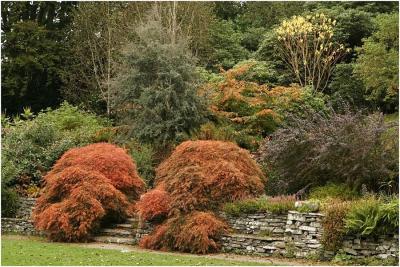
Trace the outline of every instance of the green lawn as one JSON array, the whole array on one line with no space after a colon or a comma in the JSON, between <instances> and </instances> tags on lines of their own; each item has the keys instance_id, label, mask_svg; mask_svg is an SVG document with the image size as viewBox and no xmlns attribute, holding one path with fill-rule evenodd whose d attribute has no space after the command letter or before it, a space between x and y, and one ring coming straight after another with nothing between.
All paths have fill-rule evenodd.
<instances>
[{"instance_id":1,"label":"green lawn","mask_svg":"<svg viewBox=\"0 0 400 267\"><path fill-rule=\"evenodd\" d=\"M206 256L190 256L175 254L158 253L143 251L145 252L122 252L118 250L104 249L85 248L75 244L52 243L46 242L42 239L38 238L18 238L18 236L13 236L3 235L2 240L1 265L134 265L228 265L260 265L264 263L222 260L222 259L209 258Z\"/></svg>"}]
</instances>

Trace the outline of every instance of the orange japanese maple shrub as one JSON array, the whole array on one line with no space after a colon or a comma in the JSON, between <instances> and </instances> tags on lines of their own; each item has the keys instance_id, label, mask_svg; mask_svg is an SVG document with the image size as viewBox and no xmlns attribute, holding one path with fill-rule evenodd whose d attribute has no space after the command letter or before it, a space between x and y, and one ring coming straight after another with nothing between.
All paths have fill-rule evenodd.
<instances>
[{"instance_id":1,"label":"orange japanese maple shrub","mask_svg":"<svg viewBox=\"0 0 400 267\"><path fill-rule=\"evenodd\" d=\"M211 252L218 252L221 246L217 243L223 234L227 233L228 227L225 223L216 218L212 213L204 212L194 212L187 215L184 223L180 228L179 234L176 237L175 245L178 250L186 252L195 253L199 253L203 254Z\"/></svg>"},{"instance_id":2,"label":"orange japanese maple shrub","mask_svg":"<svg viewBox=\"0 0 400 267\"><path fill-rule=\"evenodd\" d=\"M203 140L196 141L186 141L179 145L168 159L163 162L156 170L156 187L161 186L171 195L171 206L184 212L195 210L205 210L214 209L224 203L258 196L264 192L264 184L266 180L260 168L250 156L248 151L240 148L235 144L230 142Z\"/></svg>"},{"instance_id":3,"label":"orange japanese maple shrub","mask_svg":"<svg viewBox=\"0 0 400 267\"><path fill-rule=\"evenodd\" d=\"M242 149L230 142L197 140L199 141L187 141L179 145L168 159L163 162L156 170L156 190L164 190L169 196L170 203L168 217L166 221L155 229L150 235L143 238L140 243L142 247L154 249L171 249L194 253L204 253L215 252L220 249L218 242L222 234L226 233L228 229L226 224L209 211L215 210L226 202L251 198L261 195L264 191L264 184L266 180L262 172L247 150ZM160 203L156 204L151 201L153 195L149 194L141 200L138 210L144 214L152 212ZM155 202L157 197L154 195Z\"/></svg>"},{"instance_id":4,"label":"orange japanese maple shrub","mask_svg":"<svg viewBox=\"0 0 400 267\"><path fill-rule=\"evenodd\" d=\"M169 194L163 190L154 189L141 196L139 201L136 204L136 210L140 217L142 219L147 221L164 219L168 215L170 208L171 200Z\"/></svg>"},{"instance_id":5,"label":"orange japanese maple shrub","mask_svg":"<svg viewBox=\"0 0 400 267\"><path fill-rule=\"evenodd\" d=\"M225 223L216 218L212 213L206 212L199 212L195 211L184 216L177 216L167 220L165 223L157 227L151 235L146 236L140 241L139 245L144 248L165 250L172 249L184 252L197 253L202 254L219 251L220 247L218 242L223 234L227 233L228 227Z\"/></svg>"},{"instance_id":6,"label":"orange japanese maple shrub","mask_svg":"<svg viewBox=\"0 0 400 267\"><path fill-rule=\"evenodd\" d=\"M51 240L58 241L68 241L72 242L89 240L93 232L97 230L102 220L107 216L111 216L115 219L126 217L129 204L126 196L112 185L105 176L98 172L90 171L77 167L68 167L59 173L51 174L57 177L52 177L51 182L47 183L42 194L37 201L36 206L33 212L33 219L36 229L45 232Z\"/></svg>"},{"instance_id":7,"label":"orange japanese maple shrub","mask_svg":"<svg viewBox=\"0 0 400 267\"><path fill-rule=\"evenodd\" d=\"M44 177L45 185L43 192L38 200L33 213L34 224L37 229L46 233L51 240L76 242L90 240L93 233L97 230L101 223L121 221L131 213L133 205L130 201L137 199L144 189L144 183L137 173L135 163L124 150L114 145L105 143L98 143L67 151L56 163L51 171Z\"/></svg>"},{"instance_id":8,"label":"orange japanese maple shrub","mask_svg":"<svg viewBox=\"0 0 400 267\"><path fill-rule=\"evenodd\" d=\"M90 171L97 171L106 177L114 187L127 195L132 199L138 199L141 193L143 193L145 185L144 181L139 177L136 166L131 157L127 154L125 150L109 143L95 143L87 146L71 149L64 154L56 163L51 171L45 177L46 182L51 182L52 178L57 178L57 174L67 168L73 166L81 168Z\"/></svg>"}]
</instances>

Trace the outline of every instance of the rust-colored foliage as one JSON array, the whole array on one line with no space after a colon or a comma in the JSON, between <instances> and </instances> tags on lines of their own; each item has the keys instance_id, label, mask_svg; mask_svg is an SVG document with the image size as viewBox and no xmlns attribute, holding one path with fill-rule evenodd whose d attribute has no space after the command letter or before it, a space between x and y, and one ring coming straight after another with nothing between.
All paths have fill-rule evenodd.
<instances>
[{"instance_id":1,"label":"rust-colored foliage","mask_svg":"<svg viewBox=\"0 0 400 267\"><path fill-rule=\"evenodd\" d=\"M169 194L163 190L154 189L141 196L139 201L136 204L136 209L141 219L148 221L154 220L158 220L164 218L168 215L170 208L171 200Z\"/></svg>"},{"instance_id":2,"label":"rust-colored foliage","mask_svg":"<svg viewBox=\"0 0 400 267\"><path fill-rule=\"evenodd\" d=\"M125 195L118 190L101 174L97 172L89 171L76 167L69 167L57 174L57 177L52 179L52 182L47 184L42 195L39 198L33 213L34 224L37 229L46 232L51 240L60 241L84 241L90 239L91 233L96 230L105 216L113 215L114 218L121 218L126 217L126 210L128 209L129 203Z\"/></svg>"},{"instance_id":3,"label":"rust-colored foliage","mask_svg":"<svg viewBox=\"0 0 400 267\"><path fill-rule=\"evenodd\" d=\"M51 240L64 241L85 241L90 239L92 234L102 222L115 221L120 221L132 212L133 205L128 201L137 198L144 188L144 183L136 172L136 166L124 150L110 144L100 143L72 149L65 153L56 163L53 168L45 177L45 186L33 212L34 226L39 230L46 232Z\"/></svg>"},{"instance_id":4,"label":"rust-colored foliage","mask_svg":"<svg viewBox=\"0 0 400 267\"><path fill-rule=\"evenodd\" d=\"M165 222L161 225L157 226L153 232L149 235L143 237L139 242L139 246L143 248L159 250L161 250L165 251L169 250L169 246L168 245L172 244L174 241L170 235L169 234L169 230L173 224L170 224L172 223L168 221L166 222Z\"/></svg>"},{"instance_id":5,"label":"rust-colored foliage","mask_svg":"<svg viewBox=\"0 0 400 267\"><path fill-rule=\"evenodd\" d=\"M228 227L211 213L205 211L214 210L224 203L258 196L263 193L265 178L262 172L250 155L248 151L240 148L231 142L198 140L200 141L187 141L179 145L168 159L163 162L156 170L156 190L164 190L169 196L171 202L167 220L150 235L142 239L140 243L141 247L156 249L173 249L186 252L199 253L215 252L219 250L218 240L221 235L227 231ZM143 208L143 213L157 209L159 204L154 204L152 200L146 200L144 196L140 204Z\"/></svg>"},{"instance_id":6,"label":"rust-colored foliage","mask_svg":"<svg viewBox=\"0 0 400 267\"><path fill-rule=\"evenodd\" d=\"M52 179L56 179L58 173L71 166L78 167L90 171L97 171L105 176L115 188L123 192L133 199L138 199L140 195L144 190L145 183L138 175L135 163L134 163L129 155L123 149L108 143L97 143L82 147L72 149L66 152L56 163L53 168L45 177L45 180L48 184Z\"/></svg>"},{"instance_id":7,"label":"rust-colored foliage","mask_svg":"<svg viewBox=\"0 0 400 267\"><path fill-rule=\"evenodd\" d=\"M196 141L186 141L179 145L168 159L163 162L156 170L156 186L162 185L170 195L172 200L171 204L173 208L186 212L193 210L207 210L227 202L248 198L255 197L263 193L265 178L262 172L254 160L252 160L248 151L240 148L236 145L230 142L203 140Z\"/></svg>"},{"instance_id":8,"label":"rust-colored foliage","mask_svg":"<svg viewBox=\"0 0 400 267\"><path fill-rule=\"evenodd\" d=\"M217 219L213 214L205 212L194 212L191 214L187 215L185 219L185 223L180 227L180 231L176 238L175 246L178 250L186 252L197 253L201 253L203 254L211 252L216 252L220 249L220 245L217 243L223 234L227 233L228 227L225 223Z\"/></svg>"},{"instance_id":9,"label":"rust-colored foliage","mask_svg":"<svg viewBox=\"0 0 400 267\"><path fill-rule=\"evenodd\" d=\"M184 252L197 253L203 254L217 251L221 248L218 242L222 235L228 232L228 226L223 222L216 218L212 213L206 212L198 212L196 211L183 216L174 217L168 220L162 225L158 226L152 234L143 238L140 242L139 245L144 248L165 250L169 249L173 249Z\"/></svg>"}]
</instances>

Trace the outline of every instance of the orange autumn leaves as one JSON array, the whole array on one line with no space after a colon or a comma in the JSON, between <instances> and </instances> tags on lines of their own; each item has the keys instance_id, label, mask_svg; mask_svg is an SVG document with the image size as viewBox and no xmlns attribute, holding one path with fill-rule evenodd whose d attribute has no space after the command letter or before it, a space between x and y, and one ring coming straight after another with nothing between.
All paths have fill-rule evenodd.
<instances>
[{"instance_id":1,"label":"orange autumn leaves","mask_svg":"<svg viewBox=\"0 0 400 267\"><path fill-rule=\"evenodd\" d=\"M213 213L222 204L236 200L255 197L263 193L265 178L262 172L247 151L230 142L214 141L186 141L179 145L168 159L163 162L156 170L156 188L143 195L136 205L138 213L142 218L151 220L156 215L161 215L165 218L152 234L142 239L140 245L146 248L159 249L173 249L186 252L201 253L213 252L219 250L218 241L220 236L228 230L227 225L216 217ZM164 206L154 202L151 198L168 200L169 204Z\"/></svg>"},{"instance_id":2,"label":"orange autumn leaves","mask_svg":"<svg viewBox=\"0 0 400 267\"><path fill-rule=\"evenodd\" d=\"M144 190L144 183L137 173L136 166L124 150L113 145L105 143L97 143L85 147L72 149L65 153L56 163L53 168L44 178L45 186L33 212L34 225L37 229L46 233L51 240L62 241L88 241L104 220L111 220L118 221L128 216L132 209L130 201L137 199Z\"/></svg>"},{"instance_id":3,"label":"orange autumn leaves","mask_svg":"<svg viewBox=\"0 0 400 267\"><path fill-rule=\"evenodd\" d=\"M104 143L95 144L80 148L72 149L64 154L45 177L45 186L42 194L38 201L33 215L36 228L46 233L51 240L76 242L90 240L93 234L105 223L121 221L132 213L132 205L130 201L135 200L141 195L140 199L134 206L141 219L157 224L155 230L139 242L142 247L154 249L175 250L194 253L217 252L220 248L219 241L222 235L229 231L228 226L214 213L223 204L232 201L256 197L263 193L266 179L260 169L247 151L230 142L214 141L186 141L179 145L168 159L161 163L156 172L155 188L143 195L144 183L137 174L135 165L124 150L113 145Z\"/></svg>"}]
</instances>

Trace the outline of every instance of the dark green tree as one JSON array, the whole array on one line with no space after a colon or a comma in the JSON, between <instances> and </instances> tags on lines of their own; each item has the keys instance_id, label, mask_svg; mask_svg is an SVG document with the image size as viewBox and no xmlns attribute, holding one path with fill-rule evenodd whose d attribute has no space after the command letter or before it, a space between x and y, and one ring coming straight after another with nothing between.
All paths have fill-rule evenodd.
<instances>
[{"instance_id":1,"label":"dark green tree","mask_svg":"<svg viewBox=\"0 0 400 267\"><path fill-rule=\"evenodd\" d=\"M203 116L205 112L205 106L197 93L196 87L197 83L197 77L195 69L195 59L192 55L185 40L182 36L171 36L155 16L135 29L136 37L126 48L123 59L123 67L115 82L115 94L117 105L117 111L122 123L132 126L132 135L144 142L152 143L159 147L165 146L171 143L182 140L190 131L200 125L203 120Z\"/></svg>"},{"instance_id":2,"label":"dark green tree","mask_svg":"<svg viewBox=\"0 0 400 267\"><path fill-rule=\"evenodd\" d=\"M213 50L209 60L209 66L207 66L216 70L220 67L227 69L232 67L240 61L248 58L249 53L241 44L243 36L241 32L234 29L235 24L231 21L220 20L213 24L210 33L210 43Z\"/></svg>"},{"instance_id":3,"label":"dark green tree","mask_svg":"<svg viewBox=\"0 0 400 267\"><path fill-rule=\"evenodd\" d=\"M67 28L71 21L70 15L75 4L71 2L4 2L1 7L2 25L2 64L1 68L2 74L2 110L8 113L19 113L24 106L30 106L34 112L46 107L57 105L60 101L59 89L61 85L61 69L68 54L68 47L63 45L68 37Z\"/></svg>"}]
</instances>

